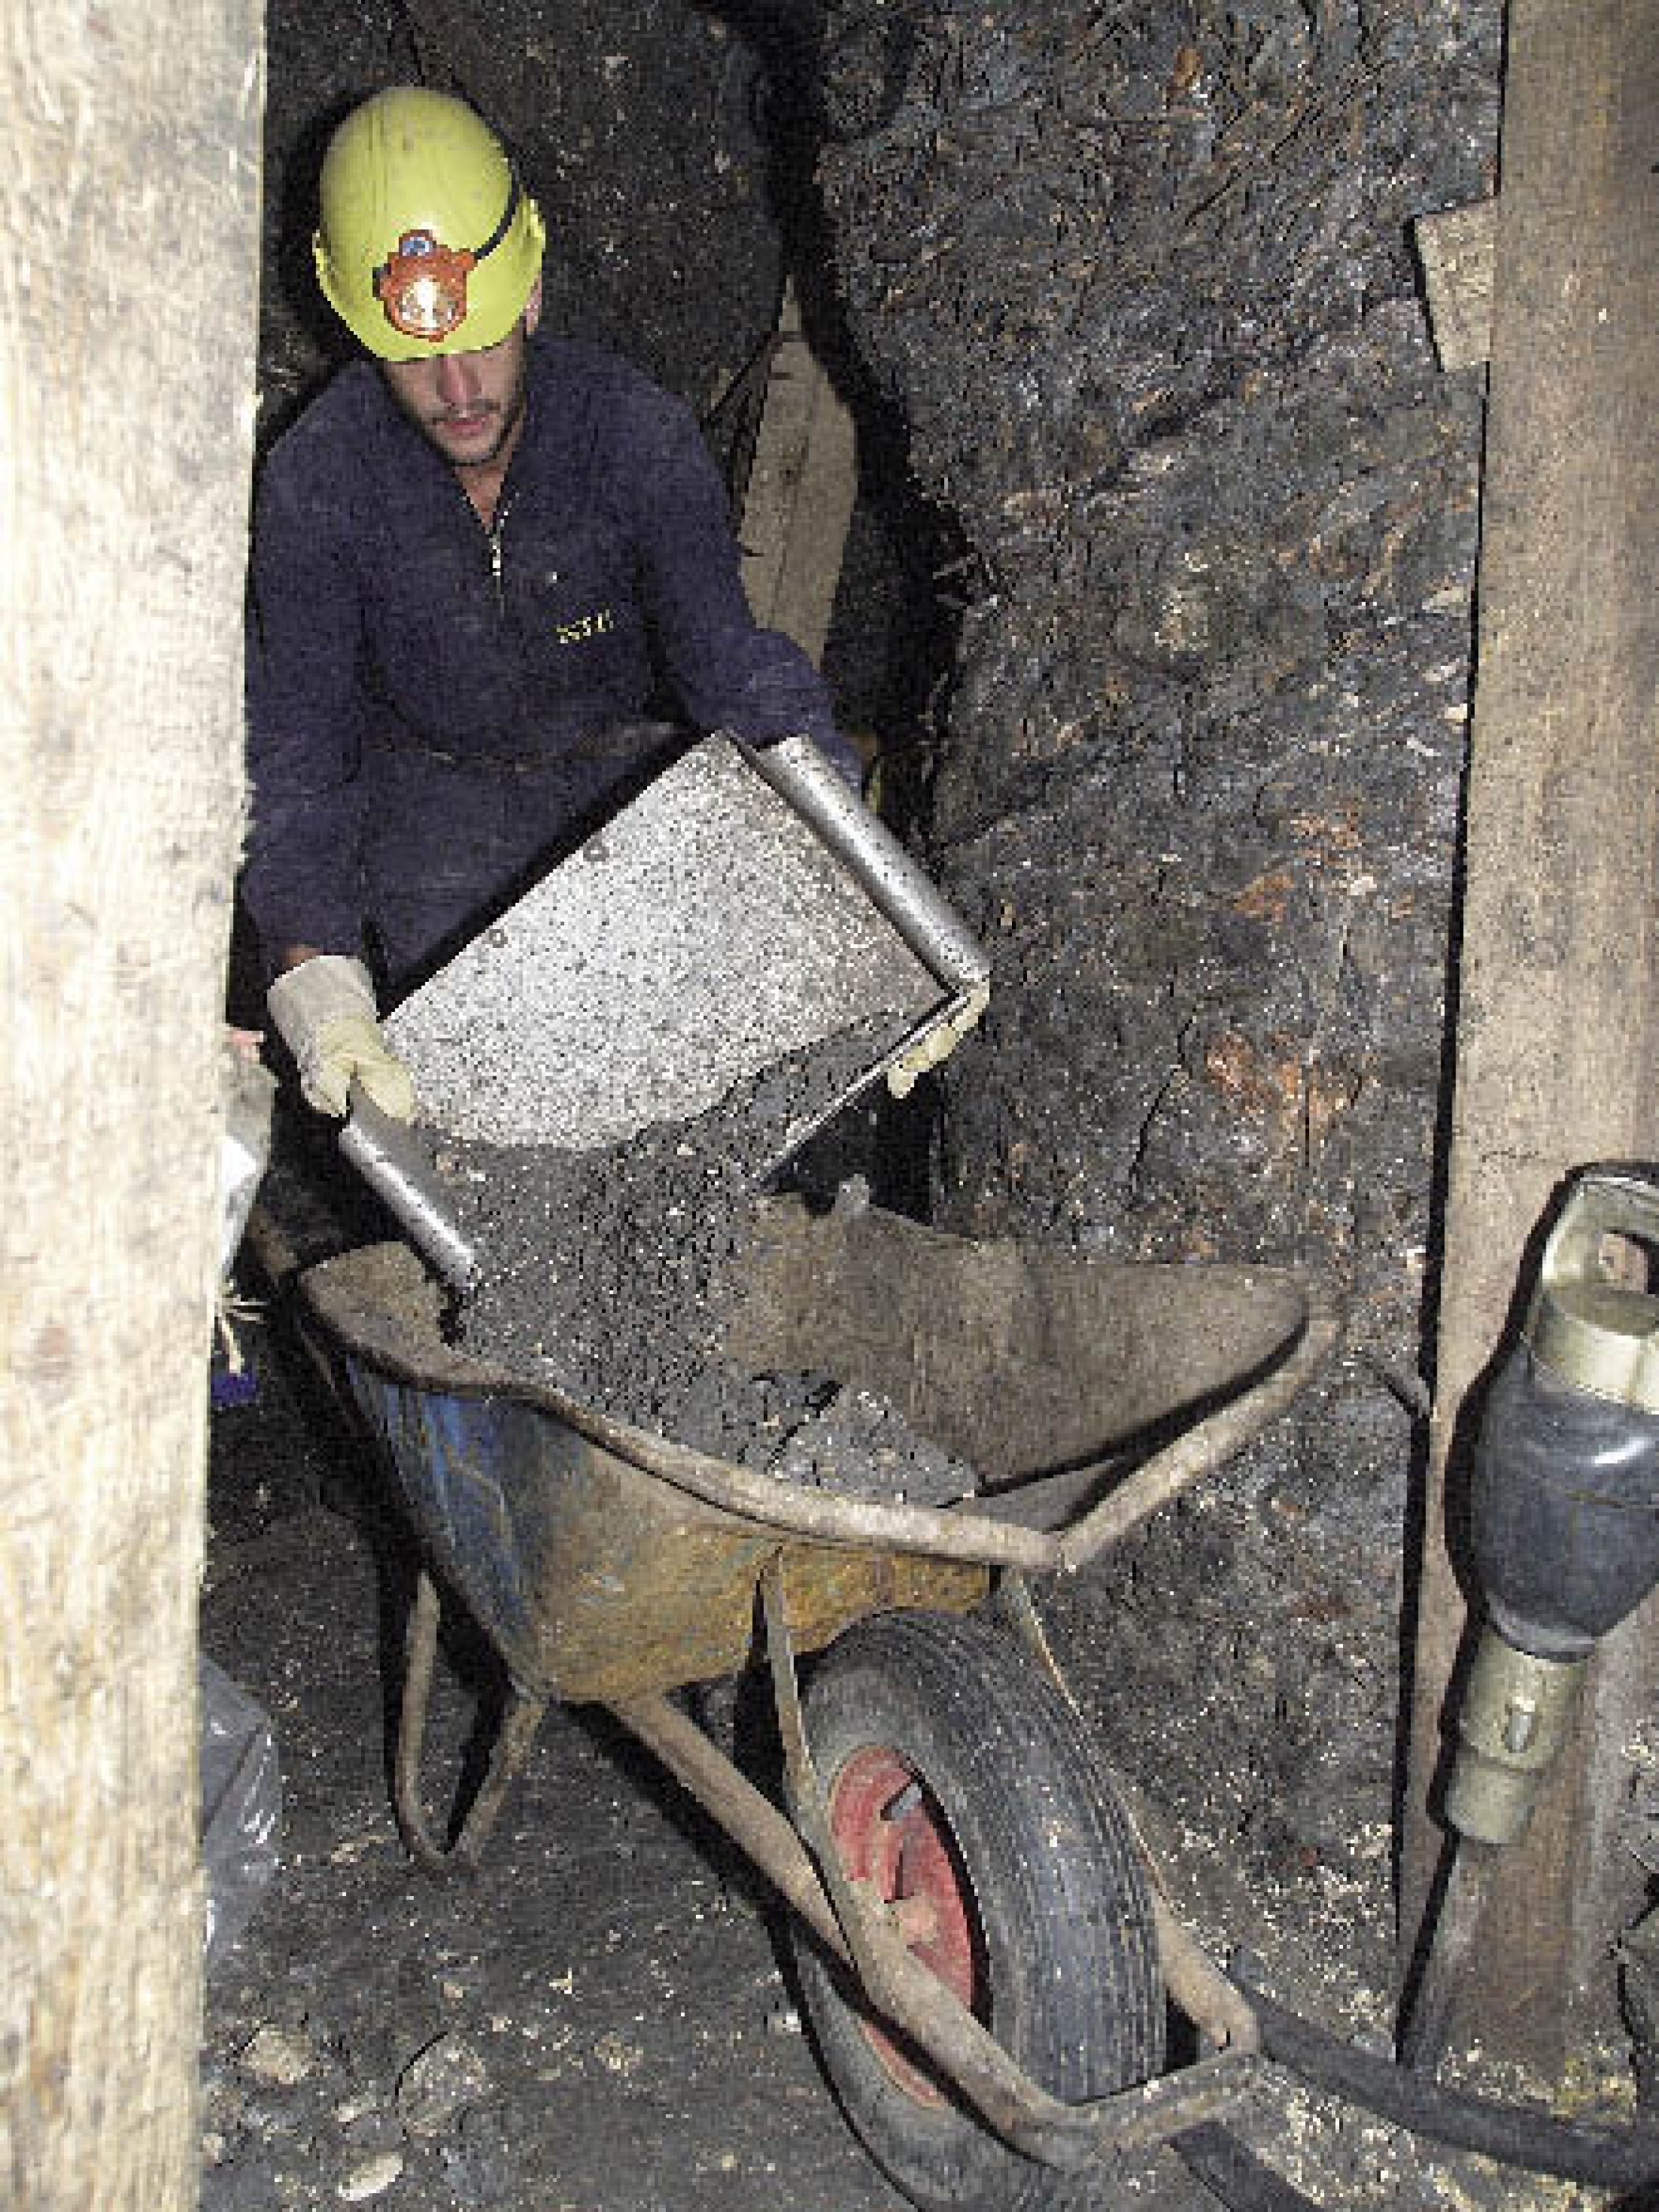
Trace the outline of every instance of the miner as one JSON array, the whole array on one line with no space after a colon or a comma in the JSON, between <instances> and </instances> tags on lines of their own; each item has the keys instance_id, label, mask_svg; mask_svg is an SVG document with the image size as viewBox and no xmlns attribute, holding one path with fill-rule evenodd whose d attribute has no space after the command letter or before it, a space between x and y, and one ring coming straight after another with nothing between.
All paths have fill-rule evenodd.
<instances>
[{"instance_id":1,"label":"miner","mask_svg":"<svg viewBox=\"0 0 1659 2212\"><path fill-rule=\"evenodd\" d=\"M253 807L243 892L272 976L267 1003L314 1107L340 1115L355 1080L386 1111L409 1115L411 1085L379 1027L375 975L395 994L467 936L698 732L726 728L758 744L802 731L855 774L820 676L789 639L756 625L744 594L726 489L690 410L614 355L540 331L544 224L499 139L467 104L428 89L385 89L349 114L331 139L321 172L314 258L321 291L369 357L347 365L270 451L256 498L250 597L248 726ZM665 697L685 727L659 719Z\"/></svg>"}]
</instances>

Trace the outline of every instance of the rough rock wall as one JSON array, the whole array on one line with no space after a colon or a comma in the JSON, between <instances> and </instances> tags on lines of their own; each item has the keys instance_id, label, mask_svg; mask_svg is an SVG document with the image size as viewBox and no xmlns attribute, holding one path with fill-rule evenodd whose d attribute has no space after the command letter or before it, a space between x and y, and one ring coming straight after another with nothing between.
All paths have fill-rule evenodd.
<instances>
[{"instance_id":1,"label":"rough rock wall","mask_svg":"<svg viewBox=\"0 0 1659 2212\"><path fill-rule=\"evenodd\" d=\"M933 834L939 872L994 946L999 985L981 1041L950 1069L936 1187L949 1225L1043 1235L1112 1255L1307 1261L1327 1270L1351 1299L1352 1346L1311 1413L1095 1572L1061 1605L1119 1750L1204 1856L1218 1852L1293 1917L1347 1896L1387 1911L1388 1838L1412 1423L1376 1371L1419 1368L1430 1263L1456 822L1470 667L1482 380L1435 368L1407 224L1492 189L1499 71L1497 0L1263 0L959 6L945 0L834 0L824 34L825 143L819 171L850 327L871 368L901 399L921 488L954 511L975 553L957 673L936 757Z\"/></svg>"}]
</instances>

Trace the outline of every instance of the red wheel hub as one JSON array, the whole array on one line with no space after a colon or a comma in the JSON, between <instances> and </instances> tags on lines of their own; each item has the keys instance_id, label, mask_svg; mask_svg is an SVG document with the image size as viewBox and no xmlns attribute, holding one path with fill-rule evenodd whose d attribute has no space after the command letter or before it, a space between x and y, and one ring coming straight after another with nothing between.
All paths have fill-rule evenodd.
<instances>
[{"instance_id":1,"label":"red wheel hub","mask_svg":"<svg viewBox=\"0 0 1659 2212\"><path fill-rule=\"evenodd\" d=\"M869 1884L912 1954L967 2008L983 2018L983 1977L975 1940L971 1893L950 1827L921 1779L893 1749L873 1745L856 1753L841 1770L830 1796L830 1829L843 1866L849 1876ZM921 2103L941 2106L947 2100L934 2081L887 2031L866 2018L864 2032L893 2081Z\"/></svg>"}]
</instances>

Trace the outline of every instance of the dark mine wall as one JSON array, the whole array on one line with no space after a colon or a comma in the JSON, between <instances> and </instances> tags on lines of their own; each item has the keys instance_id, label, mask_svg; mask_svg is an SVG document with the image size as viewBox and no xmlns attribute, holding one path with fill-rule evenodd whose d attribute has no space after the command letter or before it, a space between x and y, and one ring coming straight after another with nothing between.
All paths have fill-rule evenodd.
<instances>
[{"instance_id":1,"label":"dark mine wall","mask_svg":"<svg viewBox=\"0 0 1659 2212\"><path fill-rule=\"evenodd\" d=\"M933 854L943 879L994 946L998 983L981 1042L948 1069L936 1186L947 1226L1041 1234L1112 1255L1305 1262L1327 1273L1350 1300L1352 1347L1306 1416L1088 1577L1062 1606L1114 1742L1200 1863L1213 1850L1291 1923L1342 1893L1364 1901L1371 1973L1387 1973L1388 1855L1412 1421L1378 1371L1413 1376L1425 1356L1455 844L1470 668L1482 379L1437 371L1407 226L1492 190L1501 26L1496 4L1086 5L1044 0L1012 10L846 1L830 8L821 179L854 341L911 422L911 466L971 541L973 596L937 752Z\"/></svg>"}]
</instances>

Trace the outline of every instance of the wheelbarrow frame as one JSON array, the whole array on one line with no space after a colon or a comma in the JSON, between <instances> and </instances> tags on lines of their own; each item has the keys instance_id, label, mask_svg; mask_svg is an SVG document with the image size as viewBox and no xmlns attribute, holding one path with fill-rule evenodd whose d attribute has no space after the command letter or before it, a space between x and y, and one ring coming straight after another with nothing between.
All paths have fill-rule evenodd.
<instances>
[{"instance_id":1,"label":"wheelbarrow frame","mask_svg":"<svg viewBox=\"0 0 1659 2212\"><path fill-rule=\"evenodd\" d=\"M395 1807L412 1856L434 1874L472 1869L550 1698L601 1704L677 1778L831 1953L851 1966L870 2005L916 2047L995 2134L1030 2157L1063 2169L1141 2149L1231 2108L1248 2089L1260 2039L1251 2008L1176 1917L1143 1836L1159 1965L1169 1996L1198 2027L1213 2055L1143 2085L1083 2104L1061 2103L1029 2076L981 2023L914 1957L873 1901L843 1874L802 1717L797 1657L867 1614L915 1603L961 1611L986 1599L1068 1701L1071 1694L1045 1638L1025 1579L1030 1572L1074 1572L1261 1433L1291 1404L1338 1340L1340 1318L1316 1282L1292 1270L1237 1271L1242 1283L1296 1298L1301 1323L1286 1347L1099 1494L1118 1457L1082 1462L1002 1496L942 1510L809 1491L694 1451L451 1350L361 1279L366 1275L429 1299L437 1294L405 1247L386 1245L311 1269L301 1287L343 1390L386 1445L426 1553L410 1620L395 1764ZM453 1586L505 1662L513 1689L485 1777L453 1842L440 1843L422 1805L421 1771L441 1608L438 1576ZM471 1422L484 1424L488 1455L520 1449L510 1431L518 1420L573 1480L523 1486L584 1523L573 1538L586 1565L559 1567L559 1586L523 1600L480 1576L477 1549L510 1558L516 1534L487 1499L483 1542L467 1516L482 1496ZM781 1810L670 1699L669 1690L745 1664L757 1607L785 1762ZM714 1601L690 1574L700 1649L606 1653L605 1604L640 1559L669 1591L701 1545L718 1561Z\"/></svg>"}]
</instances>

